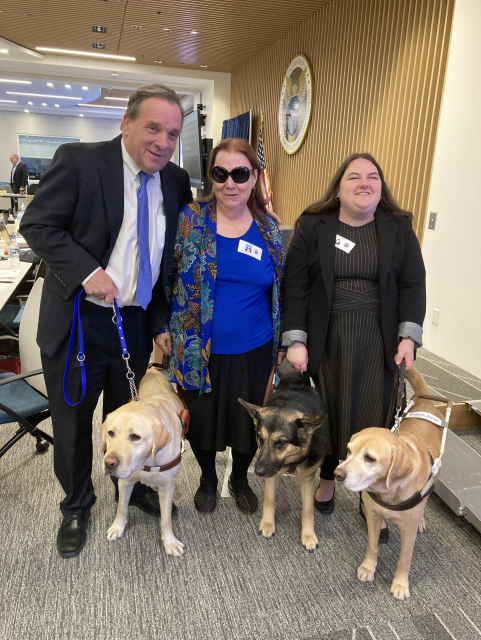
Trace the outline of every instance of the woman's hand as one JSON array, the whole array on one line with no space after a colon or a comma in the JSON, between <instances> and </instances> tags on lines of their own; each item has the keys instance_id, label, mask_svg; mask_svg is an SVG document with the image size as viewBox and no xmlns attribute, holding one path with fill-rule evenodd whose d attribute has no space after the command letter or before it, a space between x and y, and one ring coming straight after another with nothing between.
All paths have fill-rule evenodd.
<instances>
[{"instance_id":1,"label":"woman's hand","mask_svg":"<svg viewBox=\"0 0 481 640\"><path fill-rule=\"evenodd\" d=\"M282 363L285 358L287 353L287 349L283 348L279 348L278 350L277 357L277 366L279 367Z\"/></svg>"},{"instance_id":2,"label":"woman's hand","mask_svg":"<svg viewBox=\"0 0 481 640\"><path fill-rule=\"evenodd\" d=\"M414 346L415 344L413 340L409 338L403 338L399 344L397 353L395 357L395 363L399 366L404 358L405 362L405 367L408 371L412 366L414 359Z\"/></svg>"},{"instance_id":3,"label":"woman's hand","mask_svg":"<svg viewBox=\"0 0 481 640\"><path fill-rule=\"evenodd\" d=\"M290 363L296 370L301 371L307 371L308 357L308 352L305 344L299 341L295 341L292 345L288 347L287 354L287 358Z\"/></svg>"},{"instance_id":4,"label":"woman's hand","mask_svg":"<svg viewBox=\"0 0 481 640\"><path fill-rule=\"evenodd\" d=\"M170 332L167 332L156 335L155 339L155 343L160 349L164 355L171 355L172 351L172 347L171 336Z\"/></svg>"}]
</instances>

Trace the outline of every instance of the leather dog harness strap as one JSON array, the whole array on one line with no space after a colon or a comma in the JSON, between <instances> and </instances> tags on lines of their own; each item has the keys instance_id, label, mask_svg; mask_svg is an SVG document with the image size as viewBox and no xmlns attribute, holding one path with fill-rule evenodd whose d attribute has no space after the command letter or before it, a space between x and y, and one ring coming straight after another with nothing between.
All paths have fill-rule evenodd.
<instances>
[{"instance_id":1,"label":"leather dog harness strap","mask_svg":"<svg viewBox=\"0 0 481 640\"><path fill-rule=\"evenodd\" d=\"M167 464L159 466L144 466L142 470L146 472L158 473L169 470L180 464L184 450L184 440L190 426L190 412L182 396L178 392L178 396L184 407L178 415L182 425L182 435L181 450L177 457ZM149 366L155 366L155 363L151 363L153 364Z\"/></svg>"},{"instance_id":2,"label":"leather dog harness strap","mask_svg":"<svg viewBox=\"0 0 481 640\"><path fill-rule=\"evenodd\" d=\"M432 469L428 480L422 489L414 494L411 498L402 503L394 505L390 505L381 501L374 493L367 492L371 499L379 505L389 510L396 511L405 511L413 508L419 504L428 496L432 493L435 487L434 480L434 474ZM434 462L432 456L430 453L431 464L433 468Z\"/></svg>"}]
</instances>

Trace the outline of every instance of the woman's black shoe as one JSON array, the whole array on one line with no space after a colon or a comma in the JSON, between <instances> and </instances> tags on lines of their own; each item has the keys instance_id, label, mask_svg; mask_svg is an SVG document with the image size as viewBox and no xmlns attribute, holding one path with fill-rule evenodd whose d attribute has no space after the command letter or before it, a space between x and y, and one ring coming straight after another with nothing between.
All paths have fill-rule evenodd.
<instances>
[{"instance_id":1,"label":"woman's black shoe","mask_svg":"<svg viewBox=\"0 0 481 640\"><path fill-rule=\"evenodd\" d=\"M217 479L214 480L201 477L199 486L194 497L194 503L196 510L202 513L211 513L215 510L217 501L216 490L217 492Z\"/></svg>"},{"instance_id":2,"label":"woman's black shoe","mask_svg":"<svg viewBox=\"0 0 481 640\"><path fill-rule=\"evenodd\" d=\"M386 544L389 540L389 529L386 523L386 527L380 531L379 540L379 544ZM362 507L363 503L361 499L359 507L361 517L367 522L367 521Z\"/></svg>"},{"instance_id":3,"label":"woman's black shoe","mask_svg":"<svg viewBox=\"0 0 481 640\"><path fill-rule=\"evenodd\" d=\"M334 509L334 491L331 499L326 501L319 501L314 498L314 505L317 510L324 515L329 515L333 513Z\"/></svg>"},{"instance_id":4,"label":"woman's black shoe","mask_svg":"<svg viewBox=\"0 0 481 640\"><path fill-rule=\"evenodd\" d=\"M228 482L228 488L230 492L235 498L237 508L244 513L250 514L255 512L258 506L258 498L250 487L248 483L247 477L239 481L233 481L231 475Z\"/></svg>"}]
</instances>

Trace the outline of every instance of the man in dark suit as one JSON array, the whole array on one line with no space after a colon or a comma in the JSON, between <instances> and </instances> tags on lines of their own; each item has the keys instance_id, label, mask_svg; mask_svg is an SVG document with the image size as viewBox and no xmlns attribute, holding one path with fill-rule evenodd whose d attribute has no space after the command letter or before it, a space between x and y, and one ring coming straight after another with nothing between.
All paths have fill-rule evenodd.
<instances>
[{"instance_id":1,"label":"man in dark suit","mask_svg":"<svg viewBox=\"0 0 481 640\"><path fill-rule=\"evenodd\" d=\"M131 96L122 124L122 135L110 141L90 144L77 143L60 146L21 222L21 231L30 246L48 265L43 291L37 340L40 347L54 430L54 469L66 495L60 506L64 517L57 536L57 548L62 558L79 555L86 541L86 526L95 498L91 479L92 459L92 415L103 391L103 417L128 401L130 392L117 329L112 320L111 304L115 296L120 307L126 344L130 355L129 363L138 385L146 370L152 348L152 339L168 318L169 306L166 293L167 273L172 260L179 209L192 200L188 174L170 162L182 127L183 110L176 93L159 83L138 88ZM63 394L62 383L72 322L75 296L83 286L87 295L81 306L87 385L84 401L73 407L68 405ZM156 516L159 512L157 495L139 483L129 502ZM66 392L74 403L81 395L79 364L76 357L78 348L74 345Z\"/></svg>"},{"instance_id":2,"label":"man in dark suit","mask_svg":"<svg viewBox=\"0 0 481 640\"><path fill-rule=\"evenodd\" d=\"M12 168L10 184L14 194L24 193L26 189L28 181L28 169L26 164L20 162L18 155L12 153L10 160L13 166ZM18 210L18 199L12 199L12 208Z\"/></svg>"}]
</instances>

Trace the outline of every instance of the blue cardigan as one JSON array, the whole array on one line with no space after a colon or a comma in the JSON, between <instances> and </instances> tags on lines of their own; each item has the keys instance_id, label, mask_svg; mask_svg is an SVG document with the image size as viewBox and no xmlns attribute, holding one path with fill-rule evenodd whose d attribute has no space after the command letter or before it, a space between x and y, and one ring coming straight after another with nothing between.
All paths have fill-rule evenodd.
<instances>
[{"instance_id":1,"label":"blue cardigan","mask_svg":"<svg viewBox=\"0 0 481 640\"><path fill-rule=\"evenodd\" d=\"M179 384L183 389L198 390L202 393L211 391L208 369L210 354L217 268L216 250L217 214L214 202L189 204L180 210L170 282L171 311L169 325L172 341L173 352L170 360L169 373L170 381ZM282 278L284 270L284 256L280 234L276 223L267 215L264 225L256 219L256 223L267 247L273 270L272 304L273 344L273 362L276 356L281 333L281 313L280 294Z\"/></svg>"}]
</instances>

